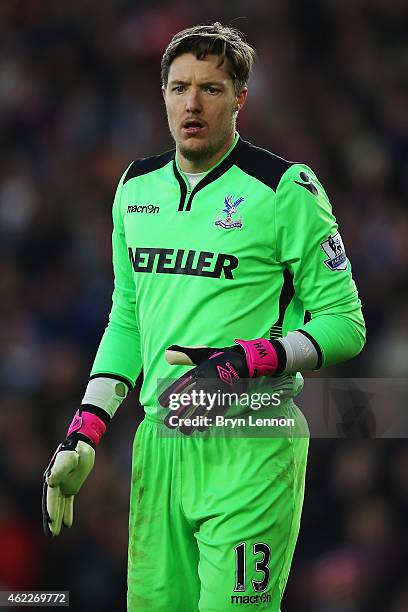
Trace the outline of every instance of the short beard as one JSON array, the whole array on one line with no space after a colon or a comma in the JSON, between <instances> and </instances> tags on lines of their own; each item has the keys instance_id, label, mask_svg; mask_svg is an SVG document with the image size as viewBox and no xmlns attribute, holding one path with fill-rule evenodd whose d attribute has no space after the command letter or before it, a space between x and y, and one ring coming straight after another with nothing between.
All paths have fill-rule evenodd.
<instances>
[{"instance_id":1,"label":"short beard","mask_svg":"<svg viewBox=\"0 0 408 612\"><path fill-rule=\"evenodd\" d=\"M204 162L210 159L217 154L217 152L221 150L227 140L236 127L236 121L237 113L234 112L231 116L230 121L229 129L224 138L213 143L209 143L197 149L193 148L191 149L187 147L182 143L177 143L177 142L170 128L170 133L178 148L183 157L189 161L197 163L198 162Z\"/></svg>"},{"instance_id":2,"label":"short beard","mask_svg":"<svg viewBox=\"0 0 408 612\"><path fill-rule=\"evenodd\" d=\"M212 146L204 146L203 148L193 149L186 147L185 148L183 144L179 144L179 149L184 158L190 161L195 162L203 162L213 157L221 147L217 143Z\"/></svg>"}]
</instances>

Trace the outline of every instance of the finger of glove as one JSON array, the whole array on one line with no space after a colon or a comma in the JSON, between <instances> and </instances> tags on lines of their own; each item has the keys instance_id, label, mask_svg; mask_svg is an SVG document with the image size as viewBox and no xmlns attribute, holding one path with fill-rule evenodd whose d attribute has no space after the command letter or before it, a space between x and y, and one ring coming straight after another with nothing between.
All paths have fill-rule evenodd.
<instances>
[{"instance_id":1,"label":"finger of glove","mask_svg":"<svg viewBox=\"0 0 408 612\"><path fill-rule=\"evenodd\" d=\"M179 405L176 407L171 407L169 406L170 410L167 415L164 419L164 423L168 428L172 429L176 429L178 426L178 422L180 419L184 419L191 415L195 408L193 404L192 399L187 403L188 399L188 395L191 390L195 388L197 382L194 378L193 382L188 385L183 392L183 398L178 398ZM176 417L173 421L172 417Z\"/></svg>"},{"instance_id":2,"label":"finger of glove","mask_svg":"<svg viewBox=\"0 0 408 612\"><path fill-rule=\"evenodd\" d=\"M204 392L207 399L205 404L198 407L195 413L196 416L208 416L207 420L202 419L196 427L197 431L202 432L208 430L211 426L215 424L217 416L225 415L233 402L239 398L240 390L236 391L235 387L231 387L226 385L220 381L216 383L212 381L205 381L202 386Z\"/></svg>"},{"instance_id":3,"label":"finger of glove","mask_svg":"<svg viewBox=\"0 0 408 612\"><path fill-rule=\"evenodd\" d=\"M167 362L171 365L197 365L190 357L185 350L194 349L209 349L206 345L201 346L187 347L176 345L172 345L165 350L165 355Z\"/></svg>"},{"instance_id":4,"label":"finger of glove","mask_svg":"<svg viewBox=\"0 0 408 612\"><path fill-rule=\"evenodd\" d=\"M51 470L54 463L56 457L61 448L62 444L59 444L59 445L56 449L44 473L44 478L46 478L49 474Z\"/></svg>"},{"instance_id":5,"label":"finger of glove","mask_svg":"<svg viewBox=\"0 0 408 612\"><path fill-rule=\"evenodd\" d=\"M193 388L195 381L196 368L193 368L175 381L166 388L160 395L158 399L159 402L162 407L169 407L171 399L171 396L175 395L174 396L186 393L189 389Z\"/></svg>"},{"instance_id":6,"label":"finger of glove","mask_svg":"<svg viewBox=\"0 0 408 612\"><path fill-rule=\"evenodd\" d=\"M214 406L210 409L209 404L201 404L196 406L193 412L190 416L190 418L195 420L195 424L188 425L183 423L179 428L181 433L185 435L191 435L195 430L203 432L209 429L215 422L216 416L223 414L227 411L228 407L218 407Z\"/></svg>"},{"instance_id":7,"label":"finger of glove","mask_svg":"<svg viewBox=\"0 0 408 612\"><path fill-rule=\"evenodd\" d=\"M191 427L190 436L193 430L196 430L202 432L207 430L214 423L212 411L208 407L207 405L201 405L197 407L193 417L197 417L197 422L200 423L200 419L202 416L201 424L196 425ZM207 418L205 421L205 416Z\"/></svg>"},{"instance_id":8,"label":"finger of glove","mask_svg":"<svg viewBox=\"0 0 408 612\"><path fill-rule=\"evenodd\" d=\"M47 504L47 500L48 486L44 475L43 487L42 498L42 504L43 526L44 534L51 537L52 533L50 529L50 525L51 519L48 512Z\"/></svg>"},{"instance_id":9,"label":"finger of glove","mask_svg":"<svg viewBox=\"0 0 408 612\"><path fill-rule=\"evenodd\" d=\"M176 410L172 411L172 414L167 415L165 422L170 427L174 429L178 427L181 433L185 435L190 435L196 429L196 425L183 423L186 418L191 419L206 413L208 404L207 397L207 392L219 388L220 384L219 380L211 379L207 381L200 378L201 372L199 367L194 369L196 377L193 384L188 385L182 394L186 396L193 388L195 391L200 390L196 394L196 403L191 403L185 408L182 406L180 397L180 407ZM169 420L174 415L178 417L169 424ZM200 395L203 390L204 395Z\"/></svg>"},{"instance_id":10,"label":"finger of glove","mask_svg":"<svg viewBox=\"0 0 408 612\"><path fill-rule=\"evenodd\" d=\"M188 416L188 417L191 421L192 419L196 420L197 417L203 416L207 414L207 409L206 405L201 404L193 405ZM179 429L182 434L189 436L197 429L197 425L193 425L190 421L190 425L183 422L179 425Z\"/></svg>"},{"instance_id":11,"label":"finger of glove","mask_svg":"<svg viewBox=\"0 0 408 612\"><path fill-rule=\"evenodd\" d=\"M188 346L172 345L166 349L166 358L170 364L198 365L215 354L222 351L223 349L215 347L201 346Z\"/></svg>"},{"instance_id":12,"label":"finger of glove","mask_svg":"<svg viewBox=\"0 0 408 612\"><path fill-rule=\"evenodd\" d=\"M62 521L63 525L68 528L72 527L73 521L73 510L74 496L72 495L70 496L66 496L65 499L65 503Z\"/></svg>"},{"instance_id":13,"label":"finger of glove","mask_svg":"<svg viewBox=\"0 0 408 612\"><path fill-rule=\"evenodd\" d=\"M49 529L52 535L55 536L59 535L61 528L62 519L64 507L64 498L59 488L60 487L51 488L53 487L47 487L46 502L48 515L49 519L48 524Z\"/></svg>"},{"instance_id":14,"label":"finger of glove","mask_svg":"<svg viewBox=\"0 0 408 612\"><path fill-rule=\"evenodd\" d=\"M47 484L51 487L58 487L77 466L79 461L79 456L76 450L63 450L58 452L56 456L53 464L51 467L50 473L46 476Z\"/></svg>"}]
</instances>

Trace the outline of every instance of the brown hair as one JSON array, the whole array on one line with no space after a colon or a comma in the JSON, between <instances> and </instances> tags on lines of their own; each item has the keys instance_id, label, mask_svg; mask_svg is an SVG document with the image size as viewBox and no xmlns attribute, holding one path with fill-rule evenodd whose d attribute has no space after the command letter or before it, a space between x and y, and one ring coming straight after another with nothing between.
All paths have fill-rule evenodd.
<instances>
[{"instance_id":1,"label":"brown hair","mask_svg":"<svg viewBox=\"0 0 408 612\"><path fill-rule=\"evenodd\" d=\"M227 69L234 83L235 90L238 95L247 84L255 55L254 49L245 42L243 34L237 29L225 26L218 22L210 25L198 25L184 30L175 34L165 51L161 63L161 78L163 87L167 86L170 65L176 57L185 53L193 53L198 60L205 59L208 54L215 54L220 56L219 67L227 60Z\"/></svg>"}]
</instances>

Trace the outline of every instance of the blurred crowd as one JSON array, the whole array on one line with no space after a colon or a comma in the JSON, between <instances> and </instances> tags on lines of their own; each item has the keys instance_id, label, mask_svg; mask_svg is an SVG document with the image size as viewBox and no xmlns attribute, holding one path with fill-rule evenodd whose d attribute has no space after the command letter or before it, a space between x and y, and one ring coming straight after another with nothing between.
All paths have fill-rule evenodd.
<instances>
[{"instance_id":1,"label":"blurred crowd","mask_svg":"<svg viewBox=\"0 0 408 612\"><path fill-rule=\"evenodd\" d=\"M74 529L55 540L46 540L41 531L41 476L82 397L94 355L109 313L112 284L110 235L112 198L118 179L130 161L172 148L160 90L160 58L173 33L197 23L218 20L243 30L258 55L250 87L250 96L237 125L243 137L288 159L303 161L315 169L333 204L363 304L367 328L367 347L358 359L323 372L326 376L405 377L408 372L408 6L406 0L251 0L208 0L204 3L159 1L89 0L58 2L50 0L2 0L0 7L0 382L0 589L71 590L71 609L117 612L125 609L127 528L131 443L142 414L135 391L121 408L98 451L96 469L77 499ZM406 440L352 440L312 440L303 523L285 599L284 612L408 612L408 528L408 449Z\"/></svg>"}]
</instances>

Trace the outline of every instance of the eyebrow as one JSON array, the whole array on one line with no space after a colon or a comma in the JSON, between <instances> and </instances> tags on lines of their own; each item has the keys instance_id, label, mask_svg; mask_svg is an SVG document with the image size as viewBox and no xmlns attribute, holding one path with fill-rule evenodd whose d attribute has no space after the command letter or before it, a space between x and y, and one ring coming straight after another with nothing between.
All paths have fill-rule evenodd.
<instances>
[{"instance_id":1,"label":"eyebrow","mask_svg":"<svg viewBox=\"0 0 408 612\"><path fill-rule=\"evenodd\" d=\"M221 87L225 86L223 85L225 84L221 81L215 80L208 80L200 83L198 84L201 86L215 85ZM187 81L180 79L175 79L169 81L168 85L185 85L189 83L189 81Z\"/></svg>"}]
</instances>

